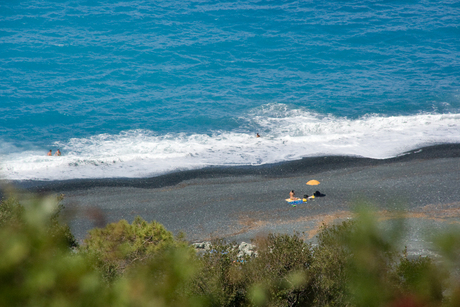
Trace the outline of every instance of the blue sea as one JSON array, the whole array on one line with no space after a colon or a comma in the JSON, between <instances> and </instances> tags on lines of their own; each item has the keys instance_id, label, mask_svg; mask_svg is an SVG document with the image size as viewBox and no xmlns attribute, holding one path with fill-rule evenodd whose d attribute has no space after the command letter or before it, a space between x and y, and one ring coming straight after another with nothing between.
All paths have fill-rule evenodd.
<instances>
[{"instance_id":1,"label":"blue sea","mask_svg":"<svg viewBox=\"0 0 460 307\"><path fill-rule=\"evenodd\" d=\"M0 4L0 178L15 180L62 180L80 178L152 177L168 173L211 166L261 165L323 155L342 155L383 159L398 156L409 150L442 143L460 143L460 2L455 0L297 1L225 1L187 0L153 1L79 0L59 1L45 0L25 1L3 0ZM63 156L46 156L49 149L54 153L59 148Z\"/></svg>"}]
</instances>

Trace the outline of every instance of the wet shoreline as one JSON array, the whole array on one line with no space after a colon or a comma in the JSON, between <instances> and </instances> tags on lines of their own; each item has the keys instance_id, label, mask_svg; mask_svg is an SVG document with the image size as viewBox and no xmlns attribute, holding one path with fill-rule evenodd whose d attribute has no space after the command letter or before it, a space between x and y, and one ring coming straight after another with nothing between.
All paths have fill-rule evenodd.
<instances>
[{"instance_id":1,"label":"wet shoreline","mask_svg":"<svg viewBox=\"0 0 460 307\"><path fill-rule=\"evenodd\" d=\"M445 223L460 220L460 144L446 144L419 149L392 159L379 160L351 157L317 157L270 165L247 167L210 168L175 173L153 178L131 179L112 179L53 181L46 182L38 181L17 182L12 184L21 189L42 194L53 193L65 195L63 203L70 216L71 230L81 242L88 230L125 218L129 223L138 215L148 221L155 220L165 225L167 229L176 234L183 231L190 242L204 241L219 237L231 240L250 242L255 236L273 232L291 233L295 231L303 234L306 239L311 239L320 225L349 218L355 205L360 202L371 203L378 211L385 212L398 209L405 209L410 213L409 218L417 225L438 214L445 217ZM295 189L297 196L310 195L317 190L327 195L293 207L285 202L291 189ZM304 184L311 179L320 180L320 185L311 187ZM442 217L436 221L443 223Z\"/></svg>"}]
</instances>

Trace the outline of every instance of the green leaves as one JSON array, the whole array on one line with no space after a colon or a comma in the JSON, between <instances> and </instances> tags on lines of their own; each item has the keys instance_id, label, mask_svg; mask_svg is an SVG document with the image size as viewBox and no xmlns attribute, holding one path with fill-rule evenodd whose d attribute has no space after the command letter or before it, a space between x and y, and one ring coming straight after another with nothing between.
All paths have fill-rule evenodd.
<instances>
[{"instance_id":1,"label":"green leaves","mask_svg":"<svg viewBox=\"0 0 460 307\"><path fill-rule=\"evenodd\" d=\"M94 304L100 306L110 306L112 302L108 298L108 291L98 273L94 271L82 255L74 253L68 243L74 241L73 236L69 237L70 231L66 225L60 223L57 218L60 210L59 198L47 197L49 198L27 197L20 200L14 197L0 203L1 220L0 221L0 306L90 306ZM88 287L82 281L93 280L92 286ZM24 202L24 206L18 202Z\"/></svg>"},{"instance_id":2,"label":"green leaves","mask_svg":"<svg viewBox=\"0 0 460 307\"><path fill-rule=\"evenodd\" d=\"M60 218L62 208L59 197L20 196L3 200L0 205L0 306L191 306L451 306L458 306L460 302L460 283L456 277L460 267L458 229L432 237L440 256L435 259L424 257L409 258L406 250L400 251L400 244L405 228L403 219L397 214L383 226L371 211L360 210L355 218L336 225L322 225L314 246L304 241L299 234L271 234L255 239L256 253L252 256L242 255L236 242L214 241L208 251L200 255L184 241L184 234L175 237L160 224L136 217L131 224L124 220L90 231L83 245L78 248L69 228Z\"/></svg>"},{"instance_id":3,"label":"green leaves","mask_svg":"<svg viewBox=\"0 0 460 307\"><path fill-rule=\"evenodd\" d=\"M177 247L185 244L175 240L171 232L167 231L164 226L156 222L148 223L139 216L134 219L133 224L129 224L126 220L121 220L116 223L112 223L103 228L97 228L90 231L80 250L88 254L89 257L93 259L95 265L103 274L108 281L112 281L123 273L127 267L137 262L142 262L153 257L158 253L163 250L170 247Z\"/></svg>"}]
</instances>

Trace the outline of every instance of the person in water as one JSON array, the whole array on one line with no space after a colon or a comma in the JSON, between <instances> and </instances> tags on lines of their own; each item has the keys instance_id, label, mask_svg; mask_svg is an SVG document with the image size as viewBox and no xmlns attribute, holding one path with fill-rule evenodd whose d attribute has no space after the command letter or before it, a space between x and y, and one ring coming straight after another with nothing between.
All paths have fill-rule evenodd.
<instances>
[{"instance_id":1,"label":"person in water","mask_svg":"<svg viewBox=\"0 0 460 307\"><path fill-rule=\"evenodd\" d=\"M260 137L259 133L257 133L256 136L257 138Z\"/></svg>"},{"instance_id":2,"label":"person in water","mask_svg":"<svg viewBox=\"0 0 460 307\"><path fill-rule=\"evenodd\" d=\"M61 156L61 153L59 149L58 149L55 154L55 156Z\"/></svg>"},{"instance_id":3,"label":"person in water","mask_svg":"<svg viewBox=\"0 0 460 307\"><path fill-rule=\"evenodd\" d=\"M290 193L290 200L299 200L300 198L295 197L295 193L294 190L291 190Z\"/></svg>"},{"instance_id":4,"label":"person in water","mask_svg":"<svg viewBox=\"0 0 460 307\"><path fill-rule=\"evenodd\" d=\"M49 150L49 153L48 151L47 156L52 156L52 150Z\"/></svg>"}]
</instances>

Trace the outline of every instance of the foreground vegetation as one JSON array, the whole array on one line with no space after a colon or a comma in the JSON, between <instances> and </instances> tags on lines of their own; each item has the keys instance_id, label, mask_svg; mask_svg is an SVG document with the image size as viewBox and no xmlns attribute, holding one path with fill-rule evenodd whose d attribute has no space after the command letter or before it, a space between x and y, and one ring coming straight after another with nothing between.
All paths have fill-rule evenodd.
<instances>
[{"instance_id":1,"label":"foreground vegetation","mask_svg":"<svg viewBox=\"0 0 460 307\"><path fill-rule=\"evenodd\" d=\"M299 235L272 234L256 239L257 257L238 256L237 245L222 241L213 242L211 251L199 255L181 236L175 237L160 224L153 222L148 223L138 216L131 224L123 220L89 232L83 244L80 247L60 215L62 208L59 197L38 198L31 196L19 200L13 196L0 202L0 306L460 306L460 282L457 275L460 258L460 236L458 232L439 234L433 241L441 256L435 260L427 257L409 258L405 250L398 250L405 221L396 219L393 227L381 228L369 211L360 212L355 219L331 226L323 225L317 238L317 245L313 246L303 241Z\"/></svg>"}]
</instances>

